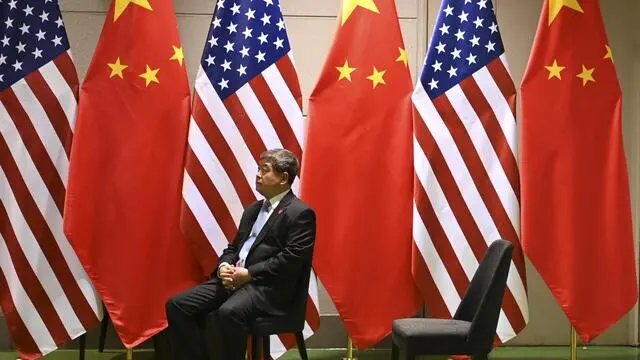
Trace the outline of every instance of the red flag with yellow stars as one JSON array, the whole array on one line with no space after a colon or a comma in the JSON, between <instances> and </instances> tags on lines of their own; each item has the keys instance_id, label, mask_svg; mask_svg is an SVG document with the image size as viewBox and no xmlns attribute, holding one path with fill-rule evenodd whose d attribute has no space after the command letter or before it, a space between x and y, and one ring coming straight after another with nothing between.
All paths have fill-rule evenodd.
<instances>
[{"instance_id":1,"label":"red flag with yellow stars","mask_svg":"<svg viewBox=\"0 0 640 360\"><path fill-rule=\"evenodd\" d=\"M392 320L413 315L419 309L421 302L411 274L413 168L412 149L412 107L410 99L412 84L395 6L394 0L344 0L334 41L318 82L310 98L308 136L302 163L301 196L317 213L317 234L314 256L314 267L337 308L355 345L360 349L372 346L390 333Z\"/></svg>"},{"instance_id":2,"label":"red flag with yellow stars","mask_svg":"<svg viewBox=\"0 0 640 360\"><path fill-rule=\"evenodd\" d=\"M164 302L172 295L195 284L200 278L198 265L179 229L181 183L188 128L190 93L172 1L142 0L115 0L110 7L95 54L81 89L76 131L72 148L68 190L65 208L64 229L93 283L102 297L114 325L125 347L133 347L167 327Z\"/></svg>"},{"instance_id":3,"label":"red flag with yellow stars","mask_svg":"<svg viewBox=\"0 0 640 360\"><path fill-rule=\"evenodd\" d=\"M522 105L522 162L521 167L522 189L522 244L525 252L543 278L583 341L589 342L626 314L636 303L638 297L628 176L621 132L621 93L611 52L597 0L547 0L544 5L528 67L521 87Z\"/></svg>"}]
</instances>

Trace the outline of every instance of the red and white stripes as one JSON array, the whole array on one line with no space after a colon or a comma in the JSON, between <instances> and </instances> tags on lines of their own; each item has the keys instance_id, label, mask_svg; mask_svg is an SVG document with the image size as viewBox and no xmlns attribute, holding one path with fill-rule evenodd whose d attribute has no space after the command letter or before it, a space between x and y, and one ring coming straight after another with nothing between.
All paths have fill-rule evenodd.
<instances>
[{"instance_id":1,"label":"red and white stripes","mask_svg":"<svg viewBox=\"0 0 640 360\"><path fill-rule=\"evenodd\" d=\"M497 331L500 340L505 341L514 336L527 324L528 312L524 260L519 244L519 196L520 192L517 159L517 135L515 117L515 88L507 69L504 54L432 101L420 82L412 97L415 108L414 141L415 186L414 203L414 257L412 267L414 275L432 313L437 316L452 316L458 305L489 244L494 240L502 238L515 242L515 251Z\"/></svg>"},{"instance_id":2,"label":"red and white stripes","mask_svg":"<svg viewBox=\"0 0 640 360\"><path fill-rule=\"evenodd\" d=\"M189 133L189 144L183 188L184 205L181 222L183 230L194 244L197 254L205 272L210 273L217 263L217 257L234 238L242 213L246 207L260 198L254 186L259 156L263 151L274 148L285 148L291 150L301 160L304 140L304 128L300 89L294 65L290 55L279 60L222 102L205 72L201 68L195 82L195 91ZM310 336L319 325L317 282L313 273L309 289L309 302L305 336ZM295 339L287 336L271 336L271 347L273 356L280 356L288 348L295 345ZM293 190L296 194L299 184L295 181Z\"/></svg>"},{"instance_id":3,"label":"red and white stripes","mask_svg":"<svg viewBox=\"0 0 640 360\"><path fill-rule=\"evenodd\" d=\"M0 279L0 301L18 349L25 359L35 358L53 351L59 346L84 333L102 319L102 306L90 281L62 229L62 218L77 100L78 78L70 55L68 51L0 93L0 265L2 272Z\"/></svg>"}]
</instances>

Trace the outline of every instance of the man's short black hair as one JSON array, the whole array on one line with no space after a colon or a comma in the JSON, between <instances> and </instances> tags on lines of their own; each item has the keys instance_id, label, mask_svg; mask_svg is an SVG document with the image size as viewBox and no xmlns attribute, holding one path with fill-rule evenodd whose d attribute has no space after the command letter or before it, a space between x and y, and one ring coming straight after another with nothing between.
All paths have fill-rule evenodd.
<instances>
[{"instance_id":1,"label":"man's short black hair","mask_svg":"<svg viewBox=\"0 0 640 360\"><path fill-rule=\"evenodd\" d=\"M291 151L284 149L273 149L265 151L261 154L260 159L265 161L271 164L274 170L281 173L288 173L288 181L289 185L293 184L294 180L298 174L299 168L299 161L295 155Z\"/></svg>"}]
</instances>

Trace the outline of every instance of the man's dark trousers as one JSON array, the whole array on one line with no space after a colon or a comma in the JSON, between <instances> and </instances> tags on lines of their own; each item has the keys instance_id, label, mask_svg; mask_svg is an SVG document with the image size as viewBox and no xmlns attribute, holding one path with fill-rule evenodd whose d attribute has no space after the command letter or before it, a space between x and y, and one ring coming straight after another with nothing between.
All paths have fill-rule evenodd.
<instances>
[{"instance_id":1,"label":"man's dark trousers","mask_svg":"<svg viewBox=\"0 0 640 360\"><path fill-rule=\"evenodd\" d=\"M170 335L173 340L174 359L203 360L208 359L206 344L212 342L218 359L231 360L245 360L245 355L248 330L247 323L262 313L253 303L245 287L232 291L224 288L220 279L216 277L197 286L175 296L167 302L167 315ZM215 312L217 329L207 329L205 325L208 316L204 314ZM204 339L205 334L212 333L212 331L220 337L211 339Z\"/></svg>"}]
</instances>

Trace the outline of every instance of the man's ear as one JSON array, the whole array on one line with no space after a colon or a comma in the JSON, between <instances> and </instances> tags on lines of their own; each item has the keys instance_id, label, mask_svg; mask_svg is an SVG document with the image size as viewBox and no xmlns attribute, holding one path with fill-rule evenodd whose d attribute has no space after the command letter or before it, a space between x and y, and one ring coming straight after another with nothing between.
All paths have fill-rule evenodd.
<instances>
[{"instance_id":1,"label":"man's ear","mask_svg":"<svg viewBox=\"0 0 640 360\"><path fill-rule=\"evenodd\" d=\"M286 172L284 172L283 175L281 182L282 186L283 185L287 183L288 183L289 174Z\"/></svg>"}]
</instances>

